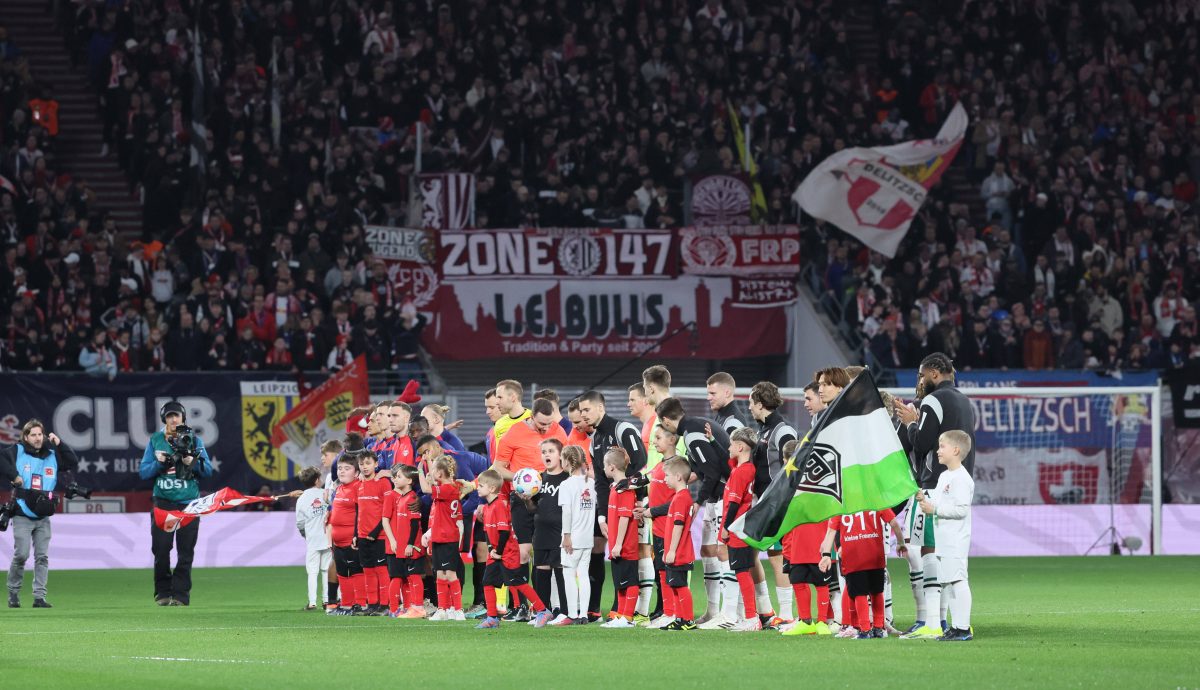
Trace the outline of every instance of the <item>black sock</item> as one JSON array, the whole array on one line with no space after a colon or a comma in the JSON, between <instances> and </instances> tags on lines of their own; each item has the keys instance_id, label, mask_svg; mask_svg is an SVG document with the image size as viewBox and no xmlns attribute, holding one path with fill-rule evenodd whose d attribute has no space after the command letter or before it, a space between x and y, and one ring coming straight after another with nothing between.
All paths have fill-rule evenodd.
<instances>
[{"instance_id":1,"label":"black sock","mask_svg":"<svg viewBox=\"0 0 1200 690\"><path fill-rule=\"evenodd\" d=\"M533 587L535 592L546 607L551 608L551 573L549 569L534 568L533 575Z\"/></svg>"},{"instance_id":2,"label":"black sock","mask_svg":"<svg viewBox=\"0 0 1200 690\"><path fill-rule=\"evenodd\" d=\"M655 596L654 606L649 616L650 618L654 618L663 614L662 582L658 572L656 569L654 578Z\"/></svg>"},{"instance_id":3,"label":"black sock","mask_svg":"<svg viewBox=\"0 0 1200 690\"><path fill-rule=\"evenodd\" d=\"M556 612L563 615L569 610L567 600L565 589L565 579L563 567L556 567L552 569L556 584L559 596L558 608Z\"/></svg>"},{"instance_id":4,"label":"black sock","mask_svg":"<svg viewBox=\"0 0 1200 690\"><path fill-rule=\"evenodd\" d=\"M484 564L479 562L476 558L472 565L472 577L473 593L472 606L480 605L484 604L483 586Z\"/></svg>"},{"instance_id":5,"label":"black sock","mask_svg":"<svg viewBox=\"0 0 1200 690\"><path fill-rule=\"evenodd\" d=\"M426 599L430 599L437 605L436 597L437 589L435 574L424 575L424 593Z\"/></svg>"},{"instance_id":6,"label":"black sock","mask_svg":"<svg viewBox=\"0 0 1200 690\"><path fill-rule=\"evenodd\" d=\"M327 603L337 603L339 594L339 585L337 581L330 582L327 582Z\"/></svg>"},{"instance_id":7,"label":"black sock","mask_svg":"<svg viewBox=\"0 0 1200 690\"><path fill-rule=\"evenodd\" d=\"M599 613L601 597L605 581L604 554L592 552L589 567L589 577L591 584L591 590L588 608L588 613Z\"/></svg>"},{"instance_id":8,"label":"black sock","mask_svg":"<svg viewBox=\"0 0 1200 690\"><path fill-rule=\"evenodd\" d=\"M619 610L620 606L619 599L620 601L620 594L618 584L615 577L610 568L609 571L613 586L613 602L610 608L610 612L614 612Z\"/></svg>"}]
</instances>

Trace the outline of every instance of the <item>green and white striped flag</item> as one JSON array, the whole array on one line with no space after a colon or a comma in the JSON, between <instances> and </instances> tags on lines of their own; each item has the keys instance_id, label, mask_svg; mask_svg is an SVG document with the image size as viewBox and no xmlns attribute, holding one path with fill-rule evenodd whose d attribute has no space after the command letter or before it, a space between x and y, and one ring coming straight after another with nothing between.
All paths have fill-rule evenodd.
<instances>
[{"instance_id":1,"label":"green and white striped flag","mask_svg":"<svg viewBox=\"0 0 1200 690\"><path fill-rule=\"evenodd\" d=\"M755 548L764 549L772 546L797 525L822 521L834 516L894 507L918 491L908 460L870 372L864 371L852 381L830 405L784 467L750 510L731 525L731 530Z\"/></svg>"}]
</instances>

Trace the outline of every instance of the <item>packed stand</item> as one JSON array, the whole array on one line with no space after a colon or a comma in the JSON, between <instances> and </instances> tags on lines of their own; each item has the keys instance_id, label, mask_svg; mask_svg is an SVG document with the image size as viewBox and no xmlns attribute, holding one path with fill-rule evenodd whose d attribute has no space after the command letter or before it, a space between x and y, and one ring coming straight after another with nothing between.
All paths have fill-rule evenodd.
<instances>
[{"instance_id":1,"label":"packed stand","mask_svg":"<svg viewBox=\"0 0 1200 690\"><path fill-rule=\"evenodd\" d=\"M20 41L0 23L0 243L3 259L0 263L0 323L4 324L0 353L0 369L79 368L81 351L92 327L106 317L121 290L122 270L113 262L114 220L100 213L87 181L64 170L55 155L55 139L59 135L58 104L51 84L39 79L37 67L21 51Z\"/></svg>"},{"instance_id":2,"label":"packed stand","mask_svg":"<svg viewBox=\"0 0 1200 690\"><path fill-rule=\"evenodd\" d=\"M912 366L931 350L951 353L960 368L1082 369L1108 371L1178 367L1200 355L1195 307L1200 271L1195 180L1200 179L1200 97L1195 90L1198 7L1193 3L1104 3L1093 9L1077 3L981 3L966 3L950 12L929 12L932 3L892 4L882 19L886 32L879 79L856 85L856 92L884 122L913 122L917 133L931 134L957 100L964 102L973 123L955 163L976 191L976 200L952 196L944 183L917 218L897 259L889 261L836 232L821 232L824 285L862 335L874 362L888 368ZM985 221L970 214L969 202L978 204Z\"/></svg>"},{"instance_id":3,"label":"packed stand","mask_svg":"<svg viewBox=\"0 0 1200 690\"><path fill-rule=\"evenodd\" d=\"M477 224L488 228L519 225L674 226L683 223L684 184L691 175L740 169L730 115L749 125L769 222L796 222L790 192L825 156L845 146L892 143L933 133L958 98L965 102L974 122L955 166L967 171L983 202L976 213L945 184L935 190L895 261L874 257L844 234L806 220L809 253L833 298L869 339L868 351L884 366L909 366L925 352L943 348L964 366L1131 368L1179 364L1197 349L1192 281L1184 280L1197 248L1194 208L1197 143L1193 11L1170 4L1106 5L1085 17L1077 6L1055 1L1013 8L989 1L947 9L936 3L892 4L873 19L827 1L750 4L724 1L465 4L288 2L63 4L60 20L103 99L106 140L145 199L144 238L130 249L128 302L111 292L100 311L120 308L115 337L129 331L130 368L317 368L368 350L374 367L403 366L414 357L419 317L399 318L405 296L395 294L363 242L365 223L405 225L420 122L423 171L468 170L478 173ZM192 168L196 26L202 39L206 167ZM859 61L846 24L867 22L884 39L878 71ZM1024 45L1018 27L1043 26L1037 44Z\"/></svg>"}]
</instances>

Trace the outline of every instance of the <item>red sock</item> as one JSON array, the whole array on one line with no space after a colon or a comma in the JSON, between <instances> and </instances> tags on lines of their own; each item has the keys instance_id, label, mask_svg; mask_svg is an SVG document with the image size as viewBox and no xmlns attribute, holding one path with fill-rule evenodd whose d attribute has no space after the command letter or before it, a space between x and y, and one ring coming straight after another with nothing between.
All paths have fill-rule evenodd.
<instances>
[{"instance_id":1,"label":"red sock","mask_svg":"<svg viewBox=\"0 0 1200 690\"><path fill-rule=\"evenodd\" d=\"M389 606L389 610L394 613L398 610L402 603L407 603L403 601L402 582L401 578L391 578L389 582L388 596L387 599Z\"/></svg>"},{"instance_id":2,"label":"red sock","mask_svg":"<svg viewBox=\"0 0 1200 690\"><path fill-rule=\"evenodd\" d=\"M487 610L487 615L494 618L498 616L497 601L497 596L495 587L489 585L484 587L484 594Z\"/></svg>"},{"instance_id":3,"label":"red sock","mask_svg":"<svg viewBox=\"0 0 1200 690\"><path fill-rule=\"evenodd\" d=\"M676 600L675 605L676 613L676 617L683 621L690 621L694 620L694 615L692 595L689 586L678 587L673 588Z\"/></svg>"},{"instance_id":4,"label":"red sock","mask_svg":"<svg viewBox=\"0 0 1200 690\"><path fill-rule=\"evenodd\" d=\"M442 579L437 579L437 605L439 609L449 609L450 600L449 587L449 582Z\"/></svg>"},{"instance_id":5,"label":"red sock","mask_svg":"<svg viewBox=\"0 0 1200 690\"><path fill-rule=\"evenodd\" d=\"M885 626L885 604L882 592L871 595L871 614L873 627L883 629Z\"/></svg>"},{"instance_id":6,"label":"red sock","mask_svg":"<svg viewBox=\"0 0 1200 690\"><path fill-rule=\"evenodd\" d=\"M515 591L519 592L530 604L532 610L536 613L545 610L545 605L531 585L527 583L517 587Z\"/></svg>"},{"instance_id":7,"label":"red sock","mask_svg":"<svg viewBox=\"0 0 1200 690\"><path fill-rule=\"evenodd\" d=\"M351 576L355 595L355 603L360 606L365 606L369 603L366 597L367 585L364 572L359 572Z\"/></svg>"},{"instance_id":8,"label":"red sock","mask_svg":"<svg viewBox=\"0 0 1200 690\"><path fill-rule=\"evenodd\" d=\"M743 599L745 617L752 620L758 616L753 578L749 571L736 572L736 576L740 592Z\"/></svg>"},{"instance_id":9,"label":"red sock","mask_svg":"<svg viewBox=\"0 0 1200 690\"><path fill-rule=\"evenodd\" d=\"M374 568L378 585L378 598L380 604L389 604L391 600L390 597L390 577L386 566L377 566Z\"/></svg>"},{"instance_id":10,"label":"red sock","mask_svg":"<svg viewBox=\"0 0 1200 690\"><path fill-rule=\"evenodd\" d=\"M418 575L410 575L408 578L408 591L406 595L407 601L411 602L409 606L422 606L424 599L424 582L422 577Z\"/></svg>"},{"instance_id":11,"label":"red sock","mask_svg":"<svg viewBox=\"0 0 1200 690\"><path fill-rule=\"evenodd\" d=\"M818 617L819 620L828 620L832 618L832 611L830 602L830 598L828 586L817 586L816 589Z\"/></svg>"},{"instance_id":12,"label":"red sock","mask_svg":"<svg viewBox=\"0 0 1200 690\"><path fill-rule=\"evenodd\" d=\"M640 590L638 586L633 586L627 587L619 603L619 607L618 612L627 619L631 620L633 619Z\"/></svg>"},{"instance_id":13,"label":"red sock","mask_svg":"<svg viewBox=\"0 0 1200 690\"><path fill-rule=\"evenodd\" d=\"M458 579L448 581L450 598L450 605L453 610L461 610L462 606L461 601L461 584Z\"/></svg>"},{"instance_id":14,"label":"red sock","mask_svg":"<svg viewBox=\"0 0 1200 690\"><path fill-rule=\"evenodd\" d=\"M867 596L856 596L854 599L855 617L857 621L857 628L861 631L866 631L870 629L870 609Z\"/></svg>"},{"instance_id":15,"label":"red sock","mask_svg":"<svg viewBox=\"0 0 1200 690\"><path fill-rule=\"evenodd\" d=\"M794 584L793 587L797 609L798 619L804 621L811 621L811 595L807 584Z\"/></svg>"},{"instance_id":16,"label":"red sock","mask_svg":"<svg viewBox=\"0 0 1200 690\"><path fill-rule=\"evenodd\" d=\"M373 567L367 567L363 569L363 583L366 600L367 605L375 605L380 603L378 598L379 588L376 569Z\"/></svg>"},{"instance_id":17,"label":"red sock","mask_svg":"<svg viewBox=\"0 0 1200 690\"><path fill-rule=\"evenodd\" d=\"M349 607L356 603L356 599L354 595L354 589L351 577L341 576L337 576L338 582L340 599L339 604L344 607Z\"/></svg>"},{"instance_id":18,"label":"red sock","mask_svg":"<svg viewBox=\"0 0 1200 690\"><path fill-rule=\"evenodd\" d=\"M828 587L826 587L827 596L825 608L823 610L823 619L827 621L833 621L835 618L832 603L833 595L829 593ZM841 596L840 593L836 595Z\"/></svg>"},{"instance_id":19,"label":"red sock","mask_svg":"<svg viewBox=\"0 0 1200 690\"><path fill-rule=\"evenodd\" d=\"M659 573L661 586L663 610L664 615L670 617L675 617L676 613L675 602L675 597L673 589L667 583L667 578L665 570Z\"/></svg>"},{"instance_id":20,"label":"red sock","mask_svg":"<svg viewBox=\"0 0 1200 690\"><path fill-rule=\"evenodd\" d=\"M841 624L844 626L848 625L853 626L855 619L855 608L853 598L849 595L848 590L843 589L842 594L842 619Z\"/></svg>"},{"instance_id":21,"label":"red sock","mask_svg":"<svg viewBox=\"0 0 1200 690\"><path fill-rule=\"evenodd\" d=\"M519 592L516 587L508 587L509 597L511 604L511 608L516 609L521 605L521 597Z\"/></svg>"}]
</instances>

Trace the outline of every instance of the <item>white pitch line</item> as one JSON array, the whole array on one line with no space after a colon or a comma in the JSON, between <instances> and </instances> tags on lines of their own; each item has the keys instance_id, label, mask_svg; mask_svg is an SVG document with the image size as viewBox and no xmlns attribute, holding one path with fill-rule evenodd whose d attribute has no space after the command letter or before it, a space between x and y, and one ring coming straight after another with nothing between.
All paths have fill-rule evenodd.
<instances>
[{"instance_id":1,"label":"white pitch line","mask_svg":"<svg viewBox=\"0 0 1200 690\"><path fill-rule=\"evenodd\" d=\"M175 627L153 628L123 629L66 630L54 631L8 631L0 632L0 636L64 635L122 633L147 633L170 632L209 631L226 631L237 630L244 631L267 630L320 629L328 629L328 626L308 625L299 625L295 626L234 626L212 627Z\"/></svg>"},{"instance_id":2,"label":"white pitch line","mask_svg":"<svg viewBox=\"0 0 1200 690\"><path fill-rule=\"evenodd\" d=\"M278 664L283 662L278 661L256 660L214 659L181 658L171 657L143 656L133 656L127 657L113 656L109 658L121 659L157 661L174 662L224 663L239 664Z\"/></svg>"}]
</instances>

